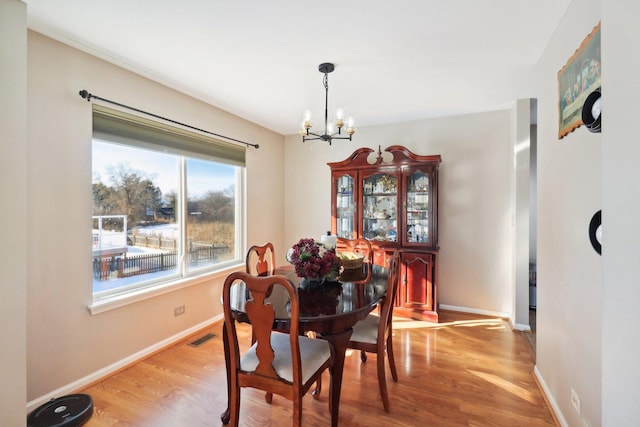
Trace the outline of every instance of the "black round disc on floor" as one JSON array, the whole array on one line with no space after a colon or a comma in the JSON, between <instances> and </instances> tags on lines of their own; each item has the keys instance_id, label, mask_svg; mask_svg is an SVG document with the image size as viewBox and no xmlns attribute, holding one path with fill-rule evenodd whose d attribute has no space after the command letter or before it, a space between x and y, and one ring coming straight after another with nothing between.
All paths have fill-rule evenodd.
<instances>
[{"instance_id":1,"label":"black round disc on floor","mask_svg":"<svg viewBox=\"0 0 640 427\"><path fill-rule=\"evenodd\" d=\"M91 397L86 394L74 394L54 399L40 406L31 412L27 418L27 427L75 427L80 426L90 419L93 413L93 402Z\"/></svg>"}]
</instances>

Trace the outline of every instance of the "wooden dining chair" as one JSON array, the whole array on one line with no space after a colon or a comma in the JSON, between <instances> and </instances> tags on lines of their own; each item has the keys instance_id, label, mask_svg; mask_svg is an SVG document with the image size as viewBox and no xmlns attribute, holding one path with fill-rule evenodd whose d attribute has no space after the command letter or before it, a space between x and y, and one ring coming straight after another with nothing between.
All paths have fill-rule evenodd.
<instances>
[{"instance_id":1,"label":"wooden dining chair","mask_svg":"<svg viewBox=\"0 0 640 427\"><path fill-rule=\"evenodd\" d=\"M247 252L245 262L246 272L253 275L260 276L264 276L273 275L275 272L276 264L275 251L272 243L268 242L263 245L254 245L249 248Z\"/></svg>"},{"instance_id":2,"label":"wooden dining chair","mask_svg":"<svg viewBox=\"0 0 640 427\"><path fill-rule=\"evenodd\" d=\"M262 245L254 245L249 248L246 255L245 264L246 272L253 275L260 276L267 276L274 275L276 266L275 250L272 244L269 242ZM314 397L318 398L321 388L321 379L319 379L316 388L313 393ZM272 403L273 393L269 392L268 391L265 395L265 402ZM310 332L306 335L311 338L316 338L315 334ZM251 344L255 343L256 338L252 333Z\"/></svg>"},{"instance_id":3,"label":"wooden dining chair","mask_svg":"<svg viewBox=\"0 0 640 427\"><path fill-rule=\"evenodd\" d=\"M248 249L245 260L245 271L250 274L257 276L270 276L275 274L276 262L274 246L269 242L262 245L253 245ZM267 392L265 395L265 399L268 403L272 402L273 393ZM251 344L255 343L256 339L255 335L252 332Z\"/></svg>"},{"instance_id":4,"label":"wooden dining chair","mask_svg":"<svg viewBox=\"0 0 640 427\"><path fill-rule=\"evenodd\" d=\"M336 253L347 252L351 252L364 257L363 262L362 278L355 280L350 280L349 275L347 281L358 283L367 283L371 280L373 268L373 252L371 244L369 240L362 238L353 239L337 238L336 249ZM345 276L349 274L347 271L342 271Z\"/></svg>"},{"instance_id":5,"label":"wooden dining chair","mask_svg":"<svg viewBox=\"0 0 640 427\"><path fill-rule=\"evenodd\" d=\"M380 392L385 411L389 413L389 397L386 383L385 366L385 356L388 360L393 380L397 383L398 379L393 351L392 338L393 333L392 326L393 309L398 287L400 261L398 252L394 251L389 264L387 292L383 300L380 304L378 312L372 312L363 320L354 325L348 348L360 350L362 362L367 361L366 352L375 353L377 357L377 373Z\"/></svg>"},{"instance_id":6,"label":"wooden dining chair","mask_svg":"<svg viewBox=\"0 0 640 427\"><path fill-rule=\"evenodd\" d=\"M229 405L231 426L238 426L240 411L240 402L241 388L249 387L284 396L293 402L293 426L301 426L302 414L302 399L308 390L327 368L332 366L333 358L330 345L326 340L312 339L299 334L299 303L294 285L284 276L277 275L265 276L254 276L245 272L234 272L225 279L222 292L226 335L230 358L227 362L228 375L230 383L230 396ZM230 302L232 284L243 281L251 295L245 306L245 311L257 340L246 353L240 354L236 325L238 321L234 315ZM272 331L275 315L273 307L266 299L276 286L280 286L288 293L290 304L290 333Z\"/></svg>"}]
</instances>

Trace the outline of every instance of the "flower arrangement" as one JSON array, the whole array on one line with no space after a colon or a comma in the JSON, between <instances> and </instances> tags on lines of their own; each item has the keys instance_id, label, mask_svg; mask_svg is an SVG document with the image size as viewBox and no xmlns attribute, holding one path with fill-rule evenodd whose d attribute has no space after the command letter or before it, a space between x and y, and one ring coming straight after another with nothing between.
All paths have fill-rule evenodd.
<instances>
[{"instance_id":1,"label":"flower arrangement","mask_svg":"<svg viewBox=\"0 0 640 427\"><path fill-rule=\"evenodd\" d=\"M335 250L328 249L311 238L302 238L291 248L288 254L288 259L294 267L297 276L311 280L318 280L323 279L336 280L339 274L341 265L341 261L336 255Z\"/></svg>"}]
</instances>

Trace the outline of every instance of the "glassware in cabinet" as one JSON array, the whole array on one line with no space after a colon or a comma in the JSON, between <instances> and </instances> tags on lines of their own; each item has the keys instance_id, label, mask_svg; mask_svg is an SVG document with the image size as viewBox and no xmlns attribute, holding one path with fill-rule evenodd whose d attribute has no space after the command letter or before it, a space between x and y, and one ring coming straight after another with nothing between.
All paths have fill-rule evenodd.
<instances>
[{"instance_id":1,"label":"glassware in cabinet","mask_svg":"<svg viewBox=\"0 0 640 427\"><path fill-rule=\"evenodd\" d=\"M355 217L356 213L355 204L355 194L354 190L355 180L351 175L346 174L337 177L334 182L336 191L335 208L335 232L337 236L350 239L354 237L356 232L355 227Z\"/></svg>"},{"instance_id":2,"label":"glassware in cabinet","mask_svg":"<svg viewBox=\"0 0 640 427\"><path fill-rule=\"evenodd\" d=\"M431 217L430 212L430 180L429 175L420 171L407 174L406 191L406 234L405 238L408 243L429 243L431 238L430 233L430 225L429 218Z\"/></svg>"},{"instance_id":3,"label":"glassware in cabinet","mask_svg":"<svg viewBox=\"0 0 640 427\"><path fill-rule=\"evenodd\" d=\"M398 198L397 192L398 186L398 180L396 176L382 173L367 177L363 181L363 219L362 228L364 237L370 240L379 241L397 242L398 238L397 204Z\"/></svg>"}]
</instances>

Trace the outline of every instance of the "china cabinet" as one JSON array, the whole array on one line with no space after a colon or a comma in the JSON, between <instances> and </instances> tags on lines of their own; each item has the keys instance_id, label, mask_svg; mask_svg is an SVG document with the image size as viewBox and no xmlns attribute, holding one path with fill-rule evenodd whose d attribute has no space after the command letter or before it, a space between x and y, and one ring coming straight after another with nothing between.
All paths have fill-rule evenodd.
<instances>
[{"instance_id":1,"label":"china cabinet","mask_svg":"<svg viewBox=\"0 0 640 427\"><path fill-rule=\"evenodd\" d=\"M339 237L351 239L366 238L370 241L375 252L374 263L384 266L390 253L397 249L401 255L401 282L395 304L394 314L426 320L437 321L436 257L438 249L437 223L438 169L441 159L439 155L418 155L401 146L395 145L376 152L369 148L360 148L343 161L328 163L331 170L332 187L331 220L332 232Z\"/></svg>"}]
</instances>

